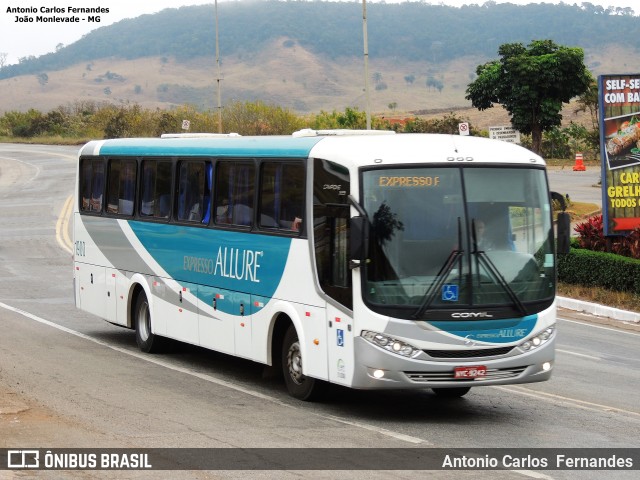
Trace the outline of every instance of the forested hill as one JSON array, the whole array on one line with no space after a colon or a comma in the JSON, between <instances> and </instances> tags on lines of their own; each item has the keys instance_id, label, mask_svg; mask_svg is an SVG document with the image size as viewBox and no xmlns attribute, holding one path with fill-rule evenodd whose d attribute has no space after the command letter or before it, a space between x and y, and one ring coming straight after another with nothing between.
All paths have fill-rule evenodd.
<instances>
[{"instance_id":1,"label":"forested hill","mask_svg":"<svg viewBox=\"0 0 640 480\"><path fill-rule=\"evenodd\" d=\"M370 57L393 58L404 60L437 62L463 56L476 55L481 58L495 58L499 44L514 42L527 44L534 39L551 39L559 44L594 49L610 44L621 44L640 51L639 17L629 8L610 11L586 2L578 5L540 3L521 6L510 4L496 4L490 1L480 5L453 7L414 2L395 4L370 3L367 7ZM360 2L288 1L225 1L218 4L220 50L222 58L239 57L259 51L261 45L285 37L284 45L297 43L313 53L331 58L360 56L362 52L362 8ZM150 56L174 57L179 61L215 54L214 5L205 5L163 10L159 13L126 20L95 30L76 42L44 56L24 58L17 64L0 68L0 79L43 71L62 69L74 64L109 57L135 59Z\"/></svg>"}]
</instances>

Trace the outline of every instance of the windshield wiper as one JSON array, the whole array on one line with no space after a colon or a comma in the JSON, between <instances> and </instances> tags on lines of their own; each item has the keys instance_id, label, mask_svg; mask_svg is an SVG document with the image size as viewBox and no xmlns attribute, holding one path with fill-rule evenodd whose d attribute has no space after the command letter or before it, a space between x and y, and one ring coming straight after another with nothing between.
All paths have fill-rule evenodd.
<instances>
[{"instance_id":1,"label":"windshield wiper","mask_svg":"<svg viewBox=\"0 0 640 480\"><path fill-rule=\"evenodd\" d=\"M498 283L508 295L519 312L523 317L528 313L524 305L517 295L504 278L495 265L484 251L478 251L474 252L481 261L498 282Z\"/></svg>"},{"instance_id":2,"label":"windshield wiper","mask_svg":"<svg viewBox=\"0 0 640 480\"><path fill-rule=\"evenodd\" d=\"M478 249L475 221L475 218L472 222L472 230L473 250L472 254L476 255L488 270L494 277L498 283L508 295L519 312L524 317L527 313L525 306L504 278L498 269L486 253L485 251Z\"/></svg>"},{"instance_id":3,"label":"windshield wiper","mask_svg":"<svg viewBox=\"0 0 640 480\"><path fill-rule=\"evenodd\" d=\"M419 307L412 315L413 318L420 318L431 304L435 298L438 291L443 285L454 266L457 261L463 257L464 250L459 248L462 244L461 222L461 218L458 216L458 248L453 250L449 255L440 269L436 276L436 281L432 283L425 293L422 301Z\"/></svg>"}]
</instances>

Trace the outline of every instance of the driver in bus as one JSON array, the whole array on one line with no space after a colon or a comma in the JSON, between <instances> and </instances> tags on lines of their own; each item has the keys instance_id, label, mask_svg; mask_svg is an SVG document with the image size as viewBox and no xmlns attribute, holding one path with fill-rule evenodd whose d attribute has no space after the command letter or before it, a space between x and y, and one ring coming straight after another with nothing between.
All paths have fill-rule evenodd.
<instances>
[{"instance_id":1,"label":"driver in bus","mask_svg":"<svg viewBox=\"0 0 640 480\"><path fill-rule=\"evenodd\" d=\"M487 251L495 249L496 247L495 243L491 239L486 236L486 223L482 220L475 220L475 227L477 247L479 251Z\"/></svg>"}]
</instances>

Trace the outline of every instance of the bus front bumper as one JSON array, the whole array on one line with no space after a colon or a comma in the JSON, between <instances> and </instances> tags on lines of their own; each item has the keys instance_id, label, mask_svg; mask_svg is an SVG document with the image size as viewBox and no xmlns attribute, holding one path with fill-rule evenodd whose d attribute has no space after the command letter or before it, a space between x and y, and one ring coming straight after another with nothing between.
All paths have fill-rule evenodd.
<instances>
[{"instance_id":1,"label":"bus front bumper","mask_svg":"<svg viewBox=\"0 0 640 480\"><path fill-rule=\"evenodd\" d=\"M486 386L538 382L548 380L551 376L554 364L555 336L541 346L530 351L521 353L517 346L509 354L499 357L454 358L426 360L407 358L382 349L359 337L355 338L355 370L351 387L359 389L407 389ZM455 378L455 369L462 367L475 367L477 366L486 367L486 374L472 379L462 378Z\"/></svg>"}]
</instances>

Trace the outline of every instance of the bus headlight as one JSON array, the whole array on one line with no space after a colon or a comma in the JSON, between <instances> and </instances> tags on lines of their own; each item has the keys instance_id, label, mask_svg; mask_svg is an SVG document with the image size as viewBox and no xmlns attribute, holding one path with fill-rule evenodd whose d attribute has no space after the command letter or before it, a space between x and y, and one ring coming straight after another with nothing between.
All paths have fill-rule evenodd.
<instances>
[{"instance_id":1,"label":"bus headlight","mask_svg":"<svg viewBox=\"0 0 640 480\"><path fill-rule=\"evenodd\" d=\"M555 324L548 327L544 330L535 336L530 338L526 341L518 345L522 350L526 351L530 351L543 345L551 338L555 330Z\"/></svg>"},{"instance_id":2,"label":"bus headlight","mask_svg":"<svg viewBox=\"0 0 640 480\"><path fill-rule=\"evenodd\" d=\"M381 333L363 330L361 335L364 339L377 346L393 353L406 357L412 357L417 354L420 350L405 342Z\"/></svg>"}]
</instances>

